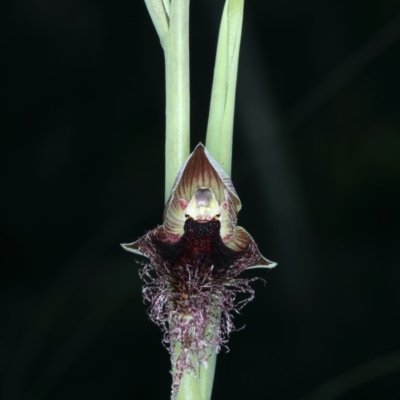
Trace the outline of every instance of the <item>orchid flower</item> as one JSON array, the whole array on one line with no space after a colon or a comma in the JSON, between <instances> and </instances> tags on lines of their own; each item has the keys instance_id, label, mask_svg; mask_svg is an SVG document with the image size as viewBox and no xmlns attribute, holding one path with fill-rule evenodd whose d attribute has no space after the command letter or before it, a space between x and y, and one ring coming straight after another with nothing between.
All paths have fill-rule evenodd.
<instances>
[{"instance_id":1,"label":"orchid flower","mask_svg":"<svg viewBox=\"0 0 400 400\"><path fill-rule=\"evenodd\" d=\"M144 283L143 294L151 320L161 327L164 335L163 342L171 357L173 381L172 388L172 400L210 400L215 370L216 356L222 346L226 346L230 333L235 329L232 319L232 313L237 312L255 296L250 283L260 278L245 279L239 276L244 270L259 267L271 268L277 265L261 255L253 239L246 230L236 224L241 203L230 178L232 157L232 145L236 84L243 17L244 0L226 0L221 20L217 50L206 139L207 149L200 143L190 156L189 8L190 0L144 0L159 37L165 55L166 99L165 196L166 204L163 217L163 224L152 230L133 243L121 245L127 250L146 257L150 260L138 271Z\"/></svg>"},{"instance_id":2,"label":"orchid flower","mask_svg":"<svg viewBox=\"0 0 400 400\"><path fill-rule=\"evenodd\" d=\"M277 265L261 255L255 242L248 232L237 224L237 215L241 208L241 202L229 176L203 145L199 144L183 165L177 176L164 211L163 224L147 233L135 242L121 245L128 251L147 257L151 261L143 267L140 274L144 282L143 293L145 301L149 304L149 315L152 321L159 325L164 334L164 344L170 352L173 363L173 396L177 393L183 373L189 371L196 373L199 365L207 366L207 361L212 351L218 352L227 341L230 332L234 330L231 313L239 310L254 297L254 291L249 284L258 278L247 279L238 277L240 273L247 269L259 267L271 268ZM174 360L174 346L179 343L181 347L178 359ZM238 292L247 295L241 302L236 299Z\"/></svg>"}]
</instances>

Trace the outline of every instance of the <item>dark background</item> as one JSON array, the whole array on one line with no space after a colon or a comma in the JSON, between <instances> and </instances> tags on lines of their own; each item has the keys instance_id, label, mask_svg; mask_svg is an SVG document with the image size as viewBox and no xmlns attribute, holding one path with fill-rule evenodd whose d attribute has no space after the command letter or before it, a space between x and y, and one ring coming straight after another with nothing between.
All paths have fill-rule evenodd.
<instances>
[{"instance_id":1,"label":"dark background","mask_svg":"<svg viewBox=\"0 0 400 400\"><path fill-rule=\"evenodd\" d=\"M244 205L238 220L254 237L264 255L280 264L274 271L249 271L246 276L264 276L268 286L256 285L257 297L235 321L247 328L231 335L230 353L223 352L218 359L214 399L300 399L320 389L312 399L400 399L399 249L400 197L400 5L398 1L285 1L247 0L239 74L233 161L233 180ZM147 318L134 256L121 250L118 243L132 241L162 222L164 165L164 76L163 53L143 1L41 0L16 0L2 3L0 17L1 68L0 141L1 182L0 225L1 238L0 265L0 396L1 400L126 399L168 399L170 388L169 359L161 344L161 332ZM204 140L219 20L222 10L223 0L191 1L191 33L192 146Z\"/></svg>"}]
</instances>

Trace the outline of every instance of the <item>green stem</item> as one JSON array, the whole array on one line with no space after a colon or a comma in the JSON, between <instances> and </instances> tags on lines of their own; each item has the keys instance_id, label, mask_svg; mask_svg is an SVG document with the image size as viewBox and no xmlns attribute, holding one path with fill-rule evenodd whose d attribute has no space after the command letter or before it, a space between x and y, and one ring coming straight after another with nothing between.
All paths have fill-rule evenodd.
<instances>
[{"instance_id":1,"label":"green stem","mask_svg":"<svg viewBox=\"0 0 400 400\"><path fill-rule=\"evenodd\" d=\"M144 0L148 10L153 23L161 41L162 46L169 29L169 24L168 19L169 9L166 5L166 1L164 4L161 0ZM171 0L167 0L168 2Z\"/></svg>"},{"instance_id":2,"label":"green stem","mask_svg":"<svg viewBox=\"0 0 400 400\"><path fill-rule=\"evenodd\" d=\"M207 363L207 368L200 364L195 374L193 373L184 373L179 390L179 391L175 400L210 400L212 392L216 363L217 354L215 349L210 349L210 354ZM206 335L213 337L215 336L214 327L220 322L213 318L209 326L208 326ZM174 348L174 361L176 361L181 353L181 347L179 343ZM199 364L197 359L193 359L195 365ZM221 313L219 313L217 318L221 319Z\"/></svg>"},{"instance_id":3,"label":"green stem","mask_svg":"<svg viewBox=\"0 0 400 400\"><path fill-rule=\"evenodd\" d=\"M196 375L193 373L184 373L181 382L179 390L175 400L210 400L212 392L215 371L217 351L213 350L208 360L208 367L200 366ZM181 345L175 345L174 358L176 360L181 352Z\"/></svg>"},{"instance_id":4,"label":"green stem","mask_svg":"<svg viewBox=\"0 0 400 400\"><path fill-rule=\"evenodd\" d=\"M182 165L189 155L190 145L190 100L189 77L189 0L172 0L169 7L169 30L163 43L165 57L166 79L166 145L165 196L166 201L169 197L174 181Z\"/></svg>"},{"instance_id":5,"label":"green stem","mask_svg":"<svg viewBox=\"0 0 400 400\"><path fill-rule=\"evenodd\" d=\"M180 386L179 391L177 395L175 400L206 400L202 396L199 379L192 374L184 373Z\"/></svg>"},{"instance_id":6,"label":"green stem","mask_svg":"<svg viewBox=\"0 0 400 400\"><path fill-rule=\"evenodd\" d=\"M199 376L201 393L202 395L202 399L207 400L211 399L216 365L217 354L215 350L213 350L208 360L208 368L200 367Z\"/></svg>"},{"instance_id":7,"label":"green stem","mask_svg":"<svg viewBox=\"0 0 400 400\"><path fill-rule=\"evenodd\" d=\"M235 99L238 65L242 26L243 16L244 0L226 0L220 27L216 59L208 125L207 130L206 147L223 167L228 174L231 175L232 143L234 118Z\"/></svg>"}]
</instances>

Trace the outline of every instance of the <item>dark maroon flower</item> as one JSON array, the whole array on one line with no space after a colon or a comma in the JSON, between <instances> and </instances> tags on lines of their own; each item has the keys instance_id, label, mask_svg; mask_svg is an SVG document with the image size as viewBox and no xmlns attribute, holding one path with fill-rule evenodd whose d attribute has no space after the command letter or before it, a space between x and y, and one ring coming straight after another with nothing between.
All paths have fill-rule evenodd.
<instances>
[{"instance_id":1,"label":"dark maroon flower","mask_svg":"<svg viewBox=\"0 0 400 400\"><path fill-rule=\"evenodd\" d=\"M181 350L178 359L173 360L173 394L177 392L184 371L196 371L200 363L206 366L208 358L213 351L218 351L226 343L230 333L234 329L231 313L239 310L254 297L254 291L249 284L257 278L250 279L238 278L239 274L246 269L260 267L271 268L277 265L261 255L254 240L243 228L236 225L238 212L241 208L241 203L230 179L223 169L202 144L199 144L182 167L176 179L164 212L164 223L135 242L121 245L128 251L145 256L150 259L150 263L144 265L140 272L140 277L144 280L143 293L145 301L149 303L149 316L165 332L163 341L173 358L175 345L180 344ZM241 301L237 300L237 293L246 294Z\"/></svg>"}]
</instances>

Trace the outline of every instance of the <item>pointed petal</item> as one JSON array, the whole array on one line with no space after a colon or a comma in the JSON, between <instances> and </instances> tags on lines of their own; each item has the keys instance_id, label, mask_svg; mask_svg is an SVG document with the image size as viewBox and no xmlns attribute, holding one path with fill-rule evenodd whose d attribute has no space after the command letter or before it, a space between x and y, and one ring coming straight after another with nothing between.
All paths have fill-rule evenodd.
<instances>
[{"instance_id":1,"label":"pointed petal","mask_svg":"<svg viewBox=\"0 0 400 400\"><path fill-rule=\"evenodd\" d=\"M174 194L172 194L166 205L163 218L164 222L164 230L168 237L172 240L178 240L183 235L184 231L185 211L181 205L182 203L178 197Z\"/></svg>"},{"instance_id":2,"label":"pointed petal","mask_svg":"<svg viewBox=\"0 0 400 400\"><path fill-rule=\"evenodd\" d=\"M248 269L252 269L261 268L270 269L276 267L278 264L274 262L267 260L271 263L267 265L256 265L246 268Z\"/></svg>"},{"instance_id":3,"label":"pointed petal","mask_svg":"<svg viewBox=\"0 0 400 400\"><path fill-rule=\"evenodd\" d=\"M250 234L243 228L237 225L235 234L233 238L229 242L225 243L227 246L236 251L242 251L246 249L249 245L250 243L254 242L254 241Z\"/></svg>"},{"instance_id":4,"label":"pointed petal","mask_svg":"<svg viewBox=\"0 0 400 400\"><path fill-rule=\"evenodd\" d=\"M254 240L251 236L243 227L237 226L235 232L235 234L231 241L225 243L227 246L236 251L250 251L252 254L252 264L245 269L262 268L274 268L277 264L267 259L261 255L256 244Z\"/></svg>"},{"instance_id":5,"label":"pointed petal","mask_svg":"<svg viewBox=\"0 0 400 400\"><path fill-rule=\"evenodd\" d=\"M136 241L131 243L121 244L124 250L137 254L150 258L154 254L150 245L149 247L149 242L152 242L152 238L157 237L159 240L167 242L169 241L168 238L164 232L163 226L160 226L148 232Z\"/></svg>"},{"instance_id":6,"label":"pointed petal","mask_svg":"<svg viewBox=\"0 0 400 400\"><path fill-rule=\"evenodd\" d=\"M138 241L139 243L141 239L140 239L135 242L129 243L122 243L120 244L123 249L129 252L130 252L144 256L146 255L139 250Z\"/></svg>"}]
</instances>

